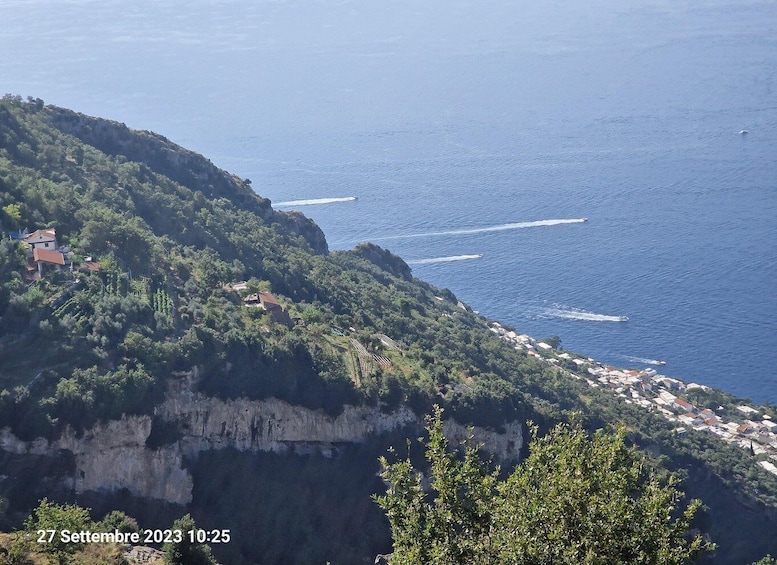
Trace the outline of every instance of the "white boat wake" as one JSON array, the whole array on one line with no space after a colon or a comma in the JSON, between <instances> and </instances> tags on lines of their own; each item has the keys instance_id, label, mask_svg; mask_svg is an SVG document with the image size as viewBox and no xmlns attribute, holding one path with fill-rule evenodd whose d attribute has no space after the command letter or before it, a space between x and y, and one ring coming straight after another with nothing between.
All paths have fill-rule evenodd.
<instances>
[{"instance_id":1,"label":"white boat wake","mask_svg":"<svg viewBox=\"0 0 777 565\"><path fill-rule=\"evenodd\" d=\"M474 254L472 255L463 255L440 257L407 261L407 265L424 265L440 263L460 261L476 259L482 258L482 254Z\"/></svg>"},{"instance_id":2,"label":"white boat wake","mask_svg":"<svg viewBox=\"0 0 777 565\"><path fill-rule=\"evenodd\" d=\"M350 196L346 197L321 198L313 199L309 199L285 201L272 204L276 207L291 207L313 205L319 205L336 203L353 201L357 200L357 196Z\"/></svg>"},{"instance_id":3,"label":"white boat wake","mask_svg":"<svg viewBox=\"0 0 777 565\"><path fill-rule=\"evenodd\" d=\"M596 313L580 309L572 308L554 308L548 309L543 313L549 316L559 318L574 320L601 322L626 322L630 319L626 316L616 316Z\"/></svg>"},{"instance_id":4,"label":"white boat wake","mask_svg":"<svg viewBox=\"0 0 777 565\"><path fill-rule=\"evenodd\" d=\"M493 226L478 228L473 228L434 232L429 232L380 237L373 238L382 240L414 238L440 236L461 235L467 235L494 232L549 226L582 223L586 222L588 218L577 218L573 219L553 219L534 221L510 223Z\"/></svg>"},{"instance_id":5,"label":"white boat wake","mask_svg":"<svg viewBox=\"0 0 777 565\"><path fill-rule=\"evenodd\" d=\"M636 363L653 365L657 366L661 366L666 365L665 361L658 360L640 357L628 356L624 356L624 358L632 362Z\"/></svg>"}]
</instances>

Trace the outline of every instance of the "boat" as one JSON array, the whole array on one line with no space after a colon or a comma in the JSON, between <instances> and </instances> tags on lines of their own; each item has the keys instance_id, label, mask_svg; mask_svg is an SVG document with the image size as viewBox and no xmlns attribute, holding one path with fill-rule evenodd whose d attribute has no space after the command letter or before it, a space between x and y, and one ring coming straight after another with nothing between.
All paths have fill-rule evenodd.
<instances>
[{"instance_id":1,"label":"boat","mask_svg":"<svg viewBox=\"0 0 777 565\"><path fill-rule=\"evenodd\" d=\"M583 217L582 220L583 222L587 222L588 220L588 218L587 217Z\"/></svg>"},{"instance_id":2,"label":"boat","mask_svg":"<svg viewBox=\"0 0 777 565\"><path fill-rule=\"evenodd\" d=\"M741 135L745 135L748 134L748 131L745 129L743 129L739 131L740 136Z\"/></svg>"},{"instance_id":3,"label":"boat","mask_svg":"<svg viewBox=\"0 0 777 565\"><path fill-rule=\"evenodd\" d=\"M618 321L621 322L625 322L629 321L629 317L627 316L618 316Z\"/></svg>"}]
</instances>

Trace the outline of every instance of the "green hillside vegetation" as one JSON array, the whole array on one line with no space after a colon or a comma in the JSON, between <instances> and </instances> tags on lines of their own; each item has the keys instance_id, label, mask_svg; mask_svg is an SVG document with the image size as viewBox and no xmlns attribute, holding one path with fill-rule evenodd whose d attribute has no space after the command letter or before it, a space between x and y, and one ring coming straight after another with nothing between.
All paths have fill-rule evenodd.
<instances>
[{"instance_id":1,"label":"green hillside vegetation","mask_svg":"<svg viewBox=\"0 0 777 565\"><path fill-rule=\"evenodd\" d=\"M508 421L534 420L544 432L573 412L581 413L585 427L593 430L615 422L625 426L627 442L645 448L655 466L687 477L686 490L711 508L698 519L719 544L718 555L731 551L777 552L774 540L745 544L744 534L766 530L777 515L777 478L760 469L753 458L711 436L692 433L681 438L664 418L627 404L509 346L489 331L487 321L459 303L454 294L416 279L402 259L374 245L365 243L350 251L329 252L321 230L301 214L273 211L269 201L257 195L248 181L219 170L212 163L158 135L8 95L0 101L0 426L9 428L21 439L58 436L68 425L80 431L123 414L151 414L169 380L197 370L199 391L224 398L276 398L336 415L347 404L379 405L385 411L407 404L421 417L436 403L459 422L499 429ZM55 229L58 243L70 249L64 270L45 266L39 281L27 256L30 247L10 234L24 230ZM246 306L245 298L261 290L270 291L295 323L280 322L262 308ZM22 498L12 496L1 482L0 493L12 502L6 523L17 523ZM290 562L299 545L291 540L277 552ZM742 522L730 526L728 514L733 507L744 509ZM175 441L173 428L153 441ZM294 502L277 512L303 512ZM343 563L368 551L359 546ZM233 290L231 283L247 281L245 290ZM194 518L208 520L203 505ZM368 479L377 471L376 467L362 471ZM229 562L240 563L241 555L231 555Z\"/></svg>"},{"instance_id":2,"label":"green hillside vegetation","mask_svg":"<svg viewBox=\"0 0 777 565\"><path fill-rule=\"evenodd\" d=\"M681 510L678 503L682 497L671 478L665 485L648 471L643 458L624 444L625 431L621 428L611 435L600 429L590 440L580 426L559 424L542 439L534 433L528 457L504 480L500 480L498 471L493 471L479 458L475 445L462 444L463 456L457 457L443 434L442 410L438 408L427 420L429 437L425 444L431 495L424 490L422 477L409 458L392 463L382 458L383 476L389 484L388 494L376 498L391 522L394 544L391 562L396 565L473 565L497 563L521 565L550 564L651 564L680 565L696 558L701 552L715 549L697 532L690 536L689 527L700 503L697 499Z\"/></svg>"}]
</instances>

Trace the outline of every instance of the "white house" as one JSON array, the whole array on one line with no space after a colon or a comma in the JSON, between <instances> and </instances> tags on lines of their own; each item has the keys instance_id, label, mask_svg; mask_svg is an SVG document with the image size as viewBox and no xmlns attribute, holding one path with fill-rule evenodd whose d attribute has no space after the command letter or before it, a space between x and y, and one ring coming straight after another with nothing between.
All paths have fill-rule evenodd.
<instances>
[{"instance_id":1,"label":"white house","mask_svg":"<svg viewBox=\"0 0 777 565\"><path fill-rule=\"evenodd\" d=\"M56 239L56 233L54 228L49 229L37 230L36 231L28 235L24 238L25 242L31 245L32 249L41 249L56 250L58 246Z\"/></svg>"}]
</instances>

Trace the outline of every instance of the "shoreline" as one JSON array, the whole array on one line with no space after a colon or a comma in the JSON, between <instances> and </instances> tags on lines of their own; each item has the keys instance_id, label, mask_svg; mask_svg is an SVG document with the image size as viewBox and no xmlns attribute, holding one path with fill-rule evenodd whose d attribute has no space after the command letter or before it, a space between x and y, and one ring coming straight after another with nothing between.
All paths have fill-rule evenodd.
<instances>
[{"instance_id":1,"label":"shoreline","mask_svg":"<svg viewBox=\"0 0 777 565\"><path fill-rule=\"evenodd\" d=\"M691 431L711 434L728 443L748 451L754 456L761 456L758 465L766 471L777 476L777 415L774 410L758 410L750 400L738 398L724 391L693 382L687 383L680 379L663 375L652 367L639 370L619 368L599 362L592 358L557 349L549 344L525 334L520 334L495 321L488 321L489 330L517 350L556 368L570 378L584 381L591 387L609 391L625 403L639 406L649 411L661 414L667 421L677 424L673 431L679 435L684 435ZM716 408L696 406L688 393L696 390L726 399L727 407L720 403Z\"/></svg>"}]
</instances>

